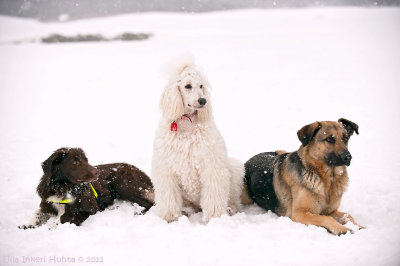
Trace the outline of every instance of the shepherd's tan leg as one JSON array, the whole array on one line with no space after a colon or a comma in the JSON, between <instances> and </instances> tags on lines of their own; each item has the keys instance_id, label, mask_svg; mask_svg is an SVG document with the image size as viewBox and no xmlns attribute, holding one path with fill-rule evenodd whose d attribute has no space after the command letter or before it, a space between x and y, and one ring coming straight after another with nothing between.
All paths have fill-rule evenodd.
<instances>
[{"instance_id":1,"label":"shepherd's tan leg","mask_svg":"<svg viewBox=\"0 0 400 266\"><path fill-rule=\"evenodd\" d=\"M361 229L365 229L365 227L358 224L350 214L344 212L340 212L336 210L329 215L332 217L337 221L342 224L344 224L348 222L349 221L356 225Z\"/></svg>"},{"instance_id":2,"label":"shepherd's tan leg","mask_svg":"<svg viewBox=\"0 0 400 266\"><path fill-rule=\"evenodd\" d=\"M294 212L291 218L293 221L305 224L306 225L313 225L320 226L325 228L330 232L335 235L338 235L347 233L350 229L340 224L333 218L329 216L319 215L315 214L305 211L298 211Z\"/></svg>"}]
</instances>

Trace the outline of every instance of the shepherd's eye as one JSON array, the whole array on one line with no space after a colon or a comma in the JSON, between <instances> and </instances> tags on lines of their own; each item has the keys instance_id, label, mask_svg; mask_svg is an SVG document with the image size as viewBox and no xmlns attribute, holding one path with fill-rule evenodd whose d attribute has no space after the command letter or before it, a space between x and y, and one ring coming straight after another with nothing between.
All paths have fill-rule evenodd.
<instances>
[{"instance_id":1,"label":"shepherd's eye","mask_svg":"<svg viewBox=\"0 0 400 266\"><path fill-rule=\"evenodd\" d=\"M344 134L342 138L344 143L347 143L349 139L349 137L345 135Z\"/></svg>"},{"instance_id":2,"label":"shepherd's eye","mask_svg":"<svg viewBox=\"0 0 400 266\"><path fill-rule=\"evenodd\" d=\"M335 138L331 136L325 139L325 141L329 143L334 144L336 140L335 139Z\"/></svg>"},{"instance_id":3,"label":"shepherd's eye","mask_svg":"<svg viewBox=\"0 0 400 266\"><path fill-rule=\"evenodd\" d=\"M200 88L203 88L203 85L200 85Z\"/></svg>"},{"instance_id":4,"label":"shepherd's eye","mask_svg":"<svg viewBox=\"0 0 400 266\"><path fill-rule=\"evenodd\" d=\"M189 84L188 84L184 87L187 89L191 89L193 87Z\"/></svg>"}]
</instances>

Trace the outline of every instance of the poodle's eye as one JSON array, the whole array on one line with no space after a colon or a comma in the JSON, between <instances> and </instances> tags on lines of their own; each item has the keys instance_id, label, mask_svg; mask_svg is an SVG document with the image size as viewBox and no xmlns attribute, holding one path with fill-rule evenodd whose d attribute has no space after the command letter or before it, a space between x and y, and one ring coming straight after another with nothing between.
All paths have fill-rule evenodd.
<instances>
[{"instance_id":1,"label":"poodle's eye","mask_svg":"<svg viewBox=\"0 0 400 266\"><path fill-rule=\"evenodd\" d=\"M189 84L188 84L184 87L187 89L191 89L193 87Z\"/></svg>"},{"instance_id":2,"label":"poodle's eye","mask_svg":"<svg viewBox=\"0 0 400 266\"><path fill-rule=\"evenodd\" d=\"M203 88L203 85L200 85L200 88Z\"/></svg>"}]
</instances>

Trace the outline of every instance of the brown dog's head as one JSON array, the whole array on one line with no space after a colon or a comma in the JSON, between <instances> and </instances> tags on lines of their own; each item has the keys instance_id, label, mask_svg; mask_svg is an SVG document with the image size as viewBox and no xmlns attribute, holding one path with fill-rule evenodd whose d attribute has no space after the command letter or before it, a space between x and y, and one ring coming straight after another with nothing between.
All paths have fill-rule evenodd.
<instances>
[{"instance_id":1,"label":"brown dog's head","mask_svg":"<svg viewBox=\"0 0 400 266\"><path fill-rule=\"evenodd\" d=\"M50 175L54 181L59 181L70 182L76 184L95 181L99 178L99 171L88 163L88 159L86 158L85 154L82 149L78 148L60 148L51 155L47 160L42 163L42 167L45 175Z\"/></svg>"},{"instance_id":2,"label":"brown dog's head","mask_svg":"<svg viewBox=\"0 0 400 266\"><path fill-rule=\"evenodd\" d=\"M345 165L349 167L352 157L348 149L348 141L354 132L358 133L358 125L346 119L340 118L337 123L332 121L316 122L305 126L297 132L298 138L302 142L302 146L307 150L307 154L313 159L317 161L323 161L330 166L341 166Z\"/></svg>"}]
</instances>

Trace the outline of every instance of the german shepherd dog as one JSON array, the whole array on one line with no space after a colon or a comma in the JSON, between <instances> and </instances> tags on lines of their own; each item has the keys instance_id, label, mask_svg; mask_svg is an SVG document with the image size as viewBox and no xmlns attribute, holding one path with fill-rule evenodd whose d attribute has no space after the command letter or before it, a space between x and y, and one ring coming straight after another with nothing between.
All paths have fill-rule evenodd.
<instances>
[{"instance_id":1,"label":"german shepherd dog","mask_svg":"<svg viewBox=\"0 0 400 266\"><path fill-rule=\"evenodd\" d=\"M346 119L340 118L337 123L332 121L316 122L305 126L297 132L298 137L302 144L297 151L290 153L281 151L261 153L251 158L245 165L246 172L245 177L248 196L264 209L273 211L282 216L290 217L293 221L305 224L325 227L331 234L340 235L351 230L343 225L350 221L361 228L354 220L352 216L338 210L342 196L348 184L348 175L346 169L350 164L352 157L348 149L348 141L353 132L358 133L358 125ZM249 201L244 192L242 199L244 204Z\"/></svg>"},{"instance_id":2,"label":"german shepherd dog","mask_svg":"<svg viewBox=\"0 0 400 266\"><path fill-rule=\"evenodd\" d=\"M37 192L41 199L40 207L34 214L30 222L26 225L18 226L22 229L34 228L48 221L50 217L56 216L56 219L49 224L49 228L55 228L60 223L72 223L79 225L91 215L103 210L112 204L115 199L124 200L139 204L147 210L154 205L154 193L152 184L150 178L135 166L123 163L119 163L100 165L94 167L89 164L86 156L82 149L78 148L61 148L56 151L46 160L42 164L44 173L37 188Z\"/></svg>"}]
</instances>

